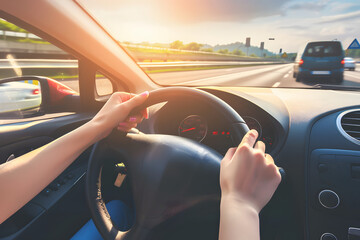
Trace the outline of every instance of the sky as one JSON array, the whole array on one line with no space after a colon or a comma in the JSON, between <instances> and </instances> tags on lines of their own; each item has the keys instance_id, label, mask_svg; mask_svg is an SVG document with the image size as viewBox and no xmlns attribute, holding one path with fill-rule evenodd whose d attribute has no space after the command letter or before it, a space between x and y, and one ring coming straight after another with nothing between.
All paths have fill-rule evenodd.
<instances>
[{"instance_id":1,"label":"sky","mask_svg":"<svg viewBox=\"0 0 360 240\"><path fill-rule=\"evenodd\" d=\"M355 37L360 40L360 0L354 0L219 0L85 0L77 1L116 38L120 41L160 43L170 43L178 39L185 43L194 42L212 45L239 42L245 42L246 37L251 37L251 46L260 46L260 42L264 41L266 49L277 53L281 47L286 52L295 52L308 41L325 40L332 40L336 39L342 42L345 50ZM269 38L276 38L270 41Z\"/></svg>"}]
</instances>

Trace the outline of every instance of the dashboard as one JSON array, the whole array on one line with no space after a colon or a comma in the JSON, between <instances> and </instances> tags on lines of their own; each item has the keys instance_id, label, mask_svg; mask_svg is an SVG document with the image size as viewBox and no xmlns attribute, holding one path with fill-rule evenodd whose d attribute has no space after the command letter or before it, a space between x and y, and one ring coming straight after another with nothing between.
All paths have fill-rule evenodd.
<instances>
[{"instance_id":1,"label":"dashboard","mask_svg":"<svg viewBox=\"0 0 360 240\"><path fill-rule=\"evenodd\" d=\"M360 186L360 154L359 141L355 142L343 133L339 125L339 116L358 108L357 116L347 119L345 124L349 133L354 130L354 119L360 119L360 93L339 91L288 89L236 88L227 87L215 88L203 88L226 102L239 113L248 124L250 128L254 128L261 134L260 139L266 143L267 152L273 156L277 165L285 170L286 178L280 185L269 204L262 210L260 218L261 224L261 239L290 239L294 240L311 239L348 239L348 232L360 231L360 221L353 212L359 210L360 196L357 192ZM146 133L167 134L185 137L202 143L224 154L229 147L233 146L231 139L231 133L223 118L204 102L196 102L191 99L182 99L177 102L170 102L150 110L151 118L149 122L141 124L140 129ZM355 138L360 138L360 133L356 133Z\"/></svg>"},{"instance_id":2,"label":"dashboard","mask_svg":"<svg viewBox=\"0 0 360 240\"><path fill-rule=\"evenodd\" d=\"M152 133L173 135L187 138L204 144L216 150L221 154L225 154L230 147L234 147L231 130L221 115L216 112L205 102L196 102L192 99L185 99L178 102L169 102L151 113L153 121L151 123ZM254 129L258 131L259 135L258 139L262 141L266 144L266 152L273 153L278 148L278 144L284 135L285 130L280 123L263 109L252 103L245 100L234 106L233 102L239 103L240 100L234 101L234 95L218 96L228 102L240 115L248 125L250 129ZM144 129L145 133L150 130Z\"/></svg>"}]
</instances>

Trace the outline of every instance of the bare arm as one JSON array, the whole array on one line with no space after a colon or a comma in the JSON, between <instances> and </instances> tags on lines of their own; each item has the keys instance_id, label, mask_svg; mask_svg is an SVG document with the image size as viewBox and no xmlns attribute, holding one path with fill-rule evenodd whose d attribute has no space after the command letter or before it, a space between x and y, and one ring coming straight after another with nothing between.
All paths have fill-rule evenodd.
<instances>
[{"instance_id":1,"label":"bare arm","mask_svg":"<svg viewBox=\"0 0 360 240\"><path fill-rule=\"evenodd\" d=\"M142 116L127 117L131 110L145 101L148 95L147 92L131 98L129 94L123 93L114 93L108 101L95 117L90 121L77 129L44 146L4 164L0 165L0 191L1 195L0 202L0 224L33 198L62 172L87 148L109 134L113 128L118 127L119 130L126 131L135 126L142 120Z\"/></svg>"},{"instance_id":2,"label":"bare arm","mask_svg":"<svg viewBox=\"0 0 360 240\"><path fill-rule=\"evenodd\" d=\"M261 210L271 198L281 180L280 174L271 156L265 153L265 144L259 141L254 147L258 134L255 130L252 130L246 134L238 148L230 148L221 163L220 178L220 182L222 193L220 211L220 219L219 240L226 240L243 239L250 240L259 240L260 236L258 215Z\"/></svg>"}]
</instances>

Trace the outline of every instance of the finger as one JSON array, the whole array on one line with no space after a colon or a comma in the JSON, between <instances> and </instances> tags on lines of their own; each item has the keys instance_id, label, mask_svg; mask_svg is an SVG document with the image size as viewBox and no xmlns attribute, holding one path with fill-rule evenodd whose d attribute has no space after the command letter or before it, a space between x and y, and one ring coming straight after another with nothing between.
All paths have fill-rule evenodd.
<instances>
[{"instance_id":1,"label":"finger","mask_svg":"<svg viewBox=\"0 0 360 240\"><path fill-rule=\"evenodd\" d=\"M129 132L131 129L136 127L136 125L120 125L116 128L119 130L125 132Z\"/></svg>"},{"instance_id":2,"label":"finger","mask_svg":"<svg viewBox=\"0 0 360 240\"><path fill-rule=\"evenodd\" d=\"M119 123L118 126L131 127L136 127L137 125L137 123L135 122L121 122L123 123Z\"/></svg>"},{"instance_id":3,"label":"finger","mask_svg":"<svg viewBox=\"0 0 360 240\"><path fill-rule=\"evenodd\" d=\"M236 148L232 147L234 148L229 148L222 161L227 161L231 160L236 151L237 148Z\"/></svg>"},{"instance_id":4,"label":"finger","mask_svg":"<svg viewBox=\"0 0 360 240\"><path fill-rule=\"evenodd\" d=\"M137 125L137 123L123 122L118 124L118 129L119 127L122 128L126 129L129 128L135 128Z\"/></svg>"},{"instance_id":5,"label":"finger","mask_svg":"<svg viewBox=\"0 0 360 240\"><path fill-rule=\"evenodd\" d=\"M145 110L144 108L141 112L141 113L145 119L149 119L149 111L147 107Z\"/></svg>"},{"instance_id":6,"label":"finger","mask_svg":"<svg viewBox=\"0 0 360 240\"><path fill-rule=\"evenodd\" d=\"M127 101L122 104L124 104L131 109L135 108L135 107L140 105L145 102L145 101L148 97L150 92L146 91L142 93L133 97Z\"/></svg>"},{"instance_id":7,"label":"finger","mask_svg":"<svg viewBox=\"0 0 360 240\"><path fill-rule=\"evenodd\" d=\"M265 145L262 141L258 141L258 143L257 141L254 148L259 150L264 153L265 153L266 146Z\"/></svg>"},{"instance_id":8,"label":"finger","mask_svg":"<svg viewBox=\"0 0 360 240\"><path fill-rule=\"evenodd\" d=\"M138 114L139 115L133 115L128 117L126 121L130 123L140 123L143 119L144 117L142 115Z\"/></svg>"},{"instance_id":9,"label":"finger","mask_svg":"<svg viewBox=\"0 0 360 240\"><path fill-rule=\"evenodd\" d=\"M126 132L128 132L132 129L130 128L120 127L116 128L120 131L128 133Z\"/></svg>"},{"instance_id":10,"label":"finger","mask_svg":"<svg viewBox=\"0 0 360 240\"><path fill-rule=\"evenodd\" d=\"M121 103L125 102L132 98L134 95L135 94L124 92L117 92L117 93L119 96L121 100Z\"/></svg>"},{"instance_id":11,"label":"finger","mask_svg":"<svg viewBox=\"0 0 360 240\"><path fill-rule=\"evenodd\" d=\"M270 165L274 165L274 170L275 170L274 172L277 177L277 182L276 180L277 184L275 185L278 185L281 181L283 176L282 175L280 172L280 168L278 167L277 166L274 162L274 160L270 154L266 154L265 159L266 159L266 163Z\"/></svg>"},{"instance_id":12,"label":"finger","mask_svg":"<svg viewBox=\"0 0 360 240\"><path fill-rule=\"evenodd\" d=\"M274 161L271 155L270 154L266 154L265 157L267 163L270 164L274 164Z\"/></svg>"},{"instance_id":13,"label":"finger","mask_svg":"<svg viewBox=\"0 0 360 240\"><path fill-rule=\"evenodd\" d=\"M246 133L246 134L243 138L240 144L241 147L241 145L245 145L247 144L251 147L253 147L255 143L258 136L258 132L255 130L253 129Z\"/></svg>"}]
</instances>

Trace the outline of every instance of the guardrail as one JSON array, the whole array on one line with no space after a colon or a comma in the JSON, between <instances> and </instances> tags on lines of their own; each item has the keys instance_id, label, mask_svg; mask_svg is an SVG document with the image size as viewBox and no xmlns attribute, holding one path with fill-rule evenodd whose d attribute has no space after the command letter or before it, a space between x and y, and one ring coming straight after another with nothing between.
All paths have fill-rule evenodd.
<instances>
[{"instance_id":1,"label":"guardrail","mask_svg":"<svg viewBox=\"0 0 360 240\"><path fill-rule=\"evenodd\" d=\"M19 54L17 53L24 54L47 54L52 55L50 54L68 55L67 53L51 44L40 44L29 42L20 42L14 41L0 40L0 52L4 53Z\"/></svg>"},{"instance_id":2,"label":"guardrail","mask_svg":"<svg viewBox=\"0 0 360 240\"><path fill-rule=\"evenodd\" d=\"M23 69L46 68L62 68L60 69L69 68L78 68L78 60L45 59L15 59L11 60L5 59L0 59L0 69L9 69L18 68ZM181 61L177 62L137 62L140 67L147 68L155 68L178 67L185 67L208 66L227 66L234 65L232 66L241 65L251 65L255 63L253 62L229 61ZM261 62L256 62L256 64L273 64L273 61Z\"/></svg>"},{"instance_id":3,"label":"guardrail","mask_svg":"<svg viewBox=\"0 0 360 240\"><path fill-rule=\"evenodd\" d=\"M147 46L135 44L133 44L119 43L123 46L128 48L141 49L147 49L164 51L169 52L189 53L198 54L213 55L226 56L244 58L250 59L254 59L254 57L248 57L240 56L232 54L227 54L216 52L199 51L180 49L169 48L159 47Z\"/></svg>"},{"instance_id":4,"label":"guardrail","mask_svg":"<svg viewBox=\"0 0 360 240\"><path fill-rule=\"evenodd\" d=\"M76 60L51 59L0 59L0 69L5 69L18 68L22 69L43 68L78 68L78 61Z\"/></svg>"}]
</instances>

